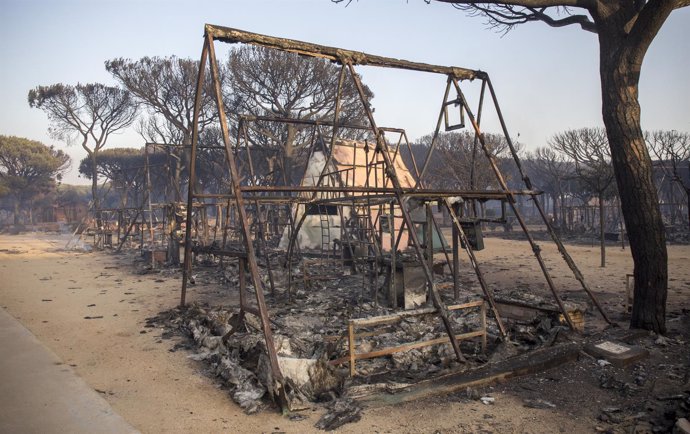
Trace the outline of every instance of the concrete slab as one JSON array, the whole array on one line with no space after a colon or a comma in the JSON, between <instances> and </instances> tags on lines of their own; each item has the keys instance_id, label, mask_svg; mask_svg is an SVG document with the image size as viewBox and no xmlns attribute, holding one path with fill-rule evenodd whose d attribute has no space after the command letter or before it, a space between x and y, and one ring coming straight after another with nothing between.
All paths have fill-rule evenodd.
<instances>
[{"instance_id":1,"label":"concrete slab","mask_svg":"<svg viewBox=\"0 0 690 434\"><path fill-rule=\"evenodd\" d=\"M67 365L63 363L54 353L47 348L28 330L4 310L0 309L0 433L40 433L44 434L59 433L71 433L75 434L88 433L139 433L111 408L109 404Z\"/></svg>"},{"instance_id":2,"label":"concrete slab","mask_svg":"<svg viewBox=\"0 0 690 434\"><path fill-rule=\"evenodd\" d=\"M598 359L603 359L618 367L624 367L648 356L649 352L645 349L641 347L633 345L629 345L613 341L602 341L600 342L587 344L584 349L586 353Z\"/></svg>"}]
</instances>

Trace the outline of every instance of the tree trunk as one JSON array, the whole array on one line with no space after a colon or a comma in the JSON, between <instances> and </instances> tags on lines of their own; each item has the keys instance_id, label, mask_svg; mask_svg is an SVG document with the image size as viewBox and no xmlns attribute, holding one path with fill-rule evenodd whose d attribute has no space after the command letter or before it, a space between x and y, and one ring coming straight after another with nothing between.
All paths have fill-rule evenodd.
<instances>
[{"instance_id":1,"label":"tree trunk","mask_svg":"<svg viewBox=\"0 0 690 434\"><path fill-rule=\"evenodd\" d=\"M14 212L13 221L14 225L19 225L20 207L20 200L17 196L14 201Z\"/></svg>"},{"instance_id":2,"label":"tree trunk","mask_svg":"<svg viewBox=\"0 0 690 434\"><path fill-rule=\"evenodd\" d=\"M183 147L181 151L181 156L176 154L176 149L171 149L171 154L175 162L174 178L173 184L175 195L175 202L170 205L168 225L168 261L170 265L177 266L181 265L180 250L180 239L177 234L181 229L181 222L176 217L178 204L182 203L182 174L184 167L189 168L191 163L191 156L189 148ZM187 133L183 139L184 146L191 145L191 137ZM189 181L187 189L195 189ZM198 184L198 178L194 182Z\"/></svg>"},{"instance_id":3,"label":"tree trunk","mask_svg":"<svg viewBox=\"0 0 690 434\"><path fill-rule=\"evenodd\" d=\"M93 207L97 214L97 218L100 219L100 202L98 195L98 177L97 164L96 153L91 152L90 156L92 167L92 171L91 175L92 181L92 195ZM99 227L100 225L100 220L99 221Z\"/></svg>"},{"instance_id":4,"label":"tree trunk","mask_svg":"<svg viewBox=\"0 0 690 434\"><path fill-rule=\"evenodd\" d=\"M599 266L602 268L606 268L606 233L604 229L604 224L606 221L604 206L604 193L600 191L599 194L599 244L601 251L601 263Z\"/></svg>"},{"instance_id":5,"label":"tree trunk","mask_svg":"<svg viewBox=\"0 0 690 434\"><path fill-rule=\"evenodd\" d=\"M555 192L551 194L552 202L552 207L553 215L552 224L557 227L555 228L559 231L560 230L559 225L558 200L558 196L556 192Z\"/></svg>"},{"instance_id":6,"label":"tree trunk","mask_svg":"<svg viewBox=\"0 0 690 434\"><path fill-rule=\"evenodd\" d=\"M638 87L641 63L640 48L633 53L632 41L621 32L621 24L611 23L610 27L599 25L600 59L600 71L602 91L602 111L611 150L611 154L634 263L634 301L630 327L651 330L660 333L665 333L665 309L667 294L667 255L664 229L657 194L653 180L652 165L644 140L640 123L640 108L638 100Z\"/></svg>"},{"instance_id":7,"label":"tree trunk","mask_svg":"<svg viewBox=\"0 0 690 434\"><path fill-rule=\"evenodd\" d=\"M180 158L174 158L175 162L174 176L173 183L173 187L175 195L175 202L177 203L182 202L182 192L181 188L182 170L182 166Z\"/></svg>"},{"instance_id":8,"label":"tree trunk","mask_svg":"<svg viewBox=\"0 0 690 434\"><path fill-rule=\"evenodd\" d=\"M90 152L89 156L91 160L92 168L91 176L92 178L92 197L93 209L95 214L96 224L96 248L100 248L102 244L102 236L101 230L103 226L102 219L100 201L98 194L98 183L97 156L97 152Z\"/></svg>"},{"instance_id":9,"label":"tree trunk","mask_svg":"<svg viewBox=\"0 0 690 434\"><path fill-rule=\"evenodd\" d=\"M296 153L295 144L296 139L297 135L297 129L292 125L287 125L287 136L284 150L283 165L284 177L284 181L285 185L292 185L292 175L295 153Z\"/></svg>"},{"instance_id":10,"label":"tree trunk","mask_svg":"<svg viewBox=\"0 0 690 434\"><path fill-rule=\"evenodd\" d=\"M688 224L688 230L690 230L690 189L685 189L686 196L687 202L687 206Z\"/></svg>"}]
</instances>

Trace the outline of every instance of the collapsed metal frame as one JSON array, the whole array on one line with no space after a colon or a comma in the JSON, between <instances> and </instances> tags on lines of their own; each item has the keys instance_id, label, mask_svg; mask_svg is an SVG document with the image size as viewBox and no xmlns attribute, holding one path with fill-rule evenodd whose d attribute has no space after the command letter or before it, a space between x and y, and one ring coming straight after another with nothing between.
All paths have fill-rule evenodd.
<instances>
[{"instance_id":1,"label":"collapsed metal frame","mask_svg":"<svg viewBox=\"0 0 690 434\"><path fill-rule=\"evenodd\" d=\"M538 245L529 232L524 219L516 205L516 195L526 195L532 198L547 229L562 257L606 321L611 323L548 220L530 180L526 175L509 134L490 78L485 72L463 68L433 65L390 58L299 41L274 37L206 24L198 76L193 117L193 130L190 160L184 262L180 304L185 306L187 284L192 265L192 219L194 199L215 198L233 202L238 213L244 251L235 252L240 262L240 310L256 313L261 321L273 383L269 393L286 409L288 403L275 348L253 239L263 242L252 234L247 214L247 202L254 203L258 212L260 202L269 200L268 193L311 193L311 203L317 202L317 193L331 193L352 201L352 194L358 194L358 200L374 197L397 204L402 212L403 226L411 229L415 227L407 206L408 199L415 197L423 199L429 215L431 201L441 202L450 214L453 224L454 275L457 288L457 237L461 240L486 299L504 338L507 334L476 257L471 247L458 215L459 207L450 200L457 196L472 199L497 199L507 202L525 234L550 290L570 328L576 328L557 292ZM367 188L329 186L320 185L328 168L326 164L316 185L311 187L242 186L235 156L222 95L218 62L214 45L214 41L255 45L328 60L341 66L333 122L315 122L306 120L266 118L275 121L289 123L308 123L327 125L332 128L331 150L340 127L361 128L369 131L375 137L375 150L383 159L384 170L390 181L390 186ZM419 179L413 188L402 188L392 161L389 146L384 136L387 131L405 131L378 127L366 98L362 83L354 68L357 64L440 74L447 76L446 89L433 139L421 170L414 164ZM476 141L489 162L500 187L499 191L426 190L422 182L435 148L442 123L449 130L464 127L465 115L469 119ZM210 70L215 102L218 112L231 188L230 194L204 194L195 192L197 150L199 141L199 118L203 85L207 63ZM492 101L511 154L526 188L523 192L510 190L481 132L480 125L486 90ZM433 274L415 230L408 230L409 236L428 284L428 295L443 324L458 361L464 361L448 316L448 310L435 286ZM352 79L365 109L368 125L346 126L338 122L342 87L346 74ZM481 80L480 100L476 118L458 83L465 80ZM248 267L256 298L256 308L247 304L244 279L245 262ZM461 124L449 125L448 106L460 106ZM258 120L258 117L243 117L244 121ZM456 98L448 99L451 90L455 90ZM300 201L292 195L287 201Z\"/></svg>"},{"instance_id":2,"label":"collapsed metal frame","mask_svg":"<svg viewBox=\"0 0 690 434\"><path fill-rule=\"evenodd\" d=\"M136 169L140 172L136 175L144 178L144 192L137 206L126 208L117 208L110 210L103 209L102 211L117 211L121 213L128 211L131 215L126 219L130 222L126 227L124 235L120 238L120 227L118 227L118 244L116 249L118 253L131 235L131 231L137 227L140 238L140 251L151 250L151 266L156 269L156 260L153 253L159 248L170 248L169 244L174 243L173 248L179 248L180 244L172 239L171 232L175 230L174 224L170 230L166 230L177 211L182 211L186 214L186 202L180 202L168 200L167 187L171 184L167 182L163 202L152 202L153 193L152 168L164 167L170 180L170 166L168 162L164 163L152 164L149 158L159 149L164 149L168 159L172 155L168 149L191 149L191 145L187 145L167 143L146 142L143 148L144 164L140 166L130 166L129 169ZM195 203L192 210L198 210L203 216L204 234L208 232L207 222L205 216L205 208L208 204L200 203ZM146 226L148 233L148 246L145 247L144 226ZM224 149L219 147L201 146L205 149ZM156 232L158 232L160 240L156 240Z\"/></svg>"}]
</instances>

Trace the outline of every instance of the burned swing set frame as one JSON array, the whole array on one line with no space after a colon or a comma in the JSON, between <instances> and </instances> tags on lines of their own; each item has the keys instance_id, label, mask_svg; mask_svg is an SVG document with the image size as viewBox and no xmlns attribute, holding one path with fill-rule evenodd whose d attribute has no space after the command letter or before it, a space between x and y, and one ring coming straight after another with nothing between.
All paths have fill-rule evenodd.
<instances>
[{"instance_id":1,"label":"burned swing set frame","mask_svg":"<svg viewBox=\"0 0 690 434\"><path fill-rule=\"evenodd\" d=\"M238 214L242 241L239 249L218 251L222 255L239 257L240 310L256 314L260 319L273 381L271 395L286 409L287 399L273 338L257 257L257 247L265 252L264 236L261 230L253 235L247 213L249 206L255 207L257 220L263 226L260 205L279 202L293 204L352 204L359 202L397 205L403 220L395 245L399 244L401 232L407 227L410 241L427 281L428 296L433 304L433 311L440 317L458 361L464 360L445 305L434 283L433 271L415 230L407 203L412 198L422 201L429 216L432 202L441 204L450 215L453 227L453 273L456 298L459 284L458 239L464 248L503 338L507 338L507 332L461 221L460 208L452 199L459 197L467 201L498 200L509 205L529 243L555 301L569 326L576 327L557 292L538 245L529 232L524 219L516 205L516 196L525 195L534 199L539 195L526 175L509 134L490 78L485 72L463 68L433 65L390 58L299 41L274 37L206 24L196 89L190 162L183 274L180 303L185 306L187 285L192 272L192 219L195 200L218 199L234 205ZM350 128L366 130L375 138L374 151L387 181L381 186L322 185L330 165L325 165L316 184L312 186L280 186L242 185L221 89L219 68L214 45L215 41L233 44L248 44L331 61L341 66L333 118L330 122L237 115L239 126L235 144L238 148L248 124L260 120L284 123L303 123L331 128L331 151L339 129ZM400 145L393 151L385 138L386 133L398 133L406 141L405 130L378 127L368 103L363 85L355 69L356 64L446 75L447 83L433 139L420 169L414 161L417 183L411 188L402 186L392 160ZM425 188L422 180L428 168L442 126L449 130L463 127L465 115L475 135L475 141L489 162L500 188L494 191L433 190ZM209 68L231 186L229 194L207 194L195 192L197 150L199 146L199 116L206 66ZM480 125L485 96L488 91L510 151L526 189L518 191L510 190L481 132ZM365 110L368 125L345 125L339 121L342 86L347 77L353 81ZM553 229L539 201L533 200L547 230L563 258L606 321L610 321L587 285L583 276ZM460 81L481 80L481 91L476 117L470 107L460 87ZM291 219L289 223L292 234L287 254L289 268L296 235L302 222ZM245 265L255 289L256 305L252 307L246 297ZM449 107L459 107L463 123L456 125L449 125ZM351 371L354 365L352 346L350 352ZM394 252L389 259L394 265L396 256ZM333 154L326 152L329 163ZM457 95L449 98L452 91Z\"/></svg>"}]
</instances>

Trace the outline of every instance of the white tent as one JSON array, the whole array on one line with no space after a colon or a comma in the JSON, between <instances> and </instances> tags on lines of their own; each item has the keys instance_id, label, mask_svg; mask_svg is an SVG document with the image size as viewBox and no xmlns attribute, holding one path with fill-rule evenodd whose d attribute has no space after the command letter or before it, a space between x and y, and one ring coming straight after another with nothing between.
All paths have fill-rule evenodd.
<instances>
[{"instance_id":1,"label":"white tent","mask_svg":"<svg viewBox=\"0 0 690 434\"><path fill-rule=\"evenodd\" d=\"M321 185L326 186L359 187L392 187L392 183L386 174L382 155L375 153L375 144L348 140L340 140L335 143L332 150L332 157ZM308 213L300 229L296 240L300 249L315 250L332 248L334 239L342 240L346 237L345 230L342 226L352 219L352 206L337 207L333 206L307 206L300 204L293 208L292 212L296 222L300 220L305 212ZM301 186L315 186L327 162L327 157L322 151L314 151L311 156L301 182ZM389 154L402 188L414 187L415 181L402 159L400 153L390 149ZM390 206L381 207L378 205L372 206L368 213L363 212L367 205L360 200L357 205L357 214L369 214L371 226L375 225L378 232L380 208L388 217L390 213ZM394 206L395 237L403 222L400 209ZM286 227L279 246L284 249L288 247L290 227ZM391 235L381 237L381 245L384 250L390 250ZM406 249L408 242L407 233L403 235L398 249ZM316 199L326 199L330 197L328 193L317 193ZM351 196L361 196L366 193L351 193ZM304 193L305 197L311 197L312 193Z\"/></svg>"}]
</instances>

